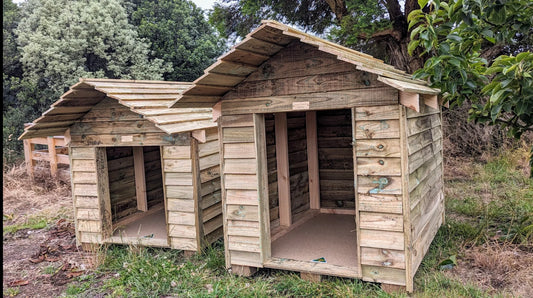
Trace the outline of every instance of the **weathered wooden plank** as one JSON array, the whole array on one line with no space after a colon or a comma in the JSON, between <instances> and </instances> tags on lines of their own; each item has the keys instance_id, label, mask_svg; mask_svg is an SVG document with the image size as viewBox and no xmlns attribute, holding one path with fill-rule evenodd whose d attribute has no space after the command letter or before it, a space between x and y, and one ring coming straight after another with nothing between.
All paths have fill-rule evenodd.
<instances>
[{"instance_id":1,"label":"weathered wooden plank","mask_svg":"<svg viewBox=\"0 0 533 298\"><path fill-rule=\"evenodd\" d=\"M72 182L76 184L81 184L86 183L90 184L97 183L97 179L96 174L95 172L88 172L72 171Z\"/></svg>"},{"instance_id":2,"label":"weathered wooden plank","mask_svg":"<svg viewBox=\"0 0 533 298\"><path fill-rule=\"evenodd\" d=\"M255 158L253 159L226 159L224 163L224 173L229 174L255 174L257 170L257 162Z\"/></svg>"},{"instance_id":3,"label":"weathered wooden plank","mask_svg":"<svg viewBox=\"0 0 533 298\"><path fill-rule=\"evenodd\" d=\"M164 159L190 159L191 157L191 150L189 145L185 146L163 146L163 150L162 154Z\"/></svg>"},{"instance_id":4,"label":"weathered wooden plank","mask_svg":"<svg viewBox=\"0 0 533 298\"><path fill-rule=\"evenodd\" d=\"M243 115L231 115L221 116L220 121L221 125L223 128L234 127L253 127L253 114L245 114Z\"/></svg>"},{"instance_id":5,"label":"weathered wooden plank","mask_svg":"<svg viewBox=\"0 0 533 298\"><path fill-rule=\"evenodd\" d=\"M257 180L257 176L255 174L251 175L247 175L227 174L224 177L225 188L228 189L236 189L249 190L253 190L257 189L258 184Z\"/></svg>"},{"instance_id":6,"label":"weathered wooden plank","mask_svg":"<svg viewBox=\"0 0 533 298\"><path fill-rule=\"evenodd\" d=\"M168 211L167 215L168 221L169 224L186 225L194 226L196 223L195 218L195 214L190 212L189 212Z\"/></svg>"},{"instance_id":7,"label":"weathered wooden plank","mask_svg":"<svg viewBox=\"0 0 533 298\"><path fill-rule=\"evenodd\" d=\"M172 145L185 145L189 144L189 134L182 134L171 136L165 133L141 133L137 134L109 134L87 135L71 135L71 146L100 146L104 145L109 146L149 146Z\"/></svg>"},{"instance_id":8,"label":"weathered wooden plank","mask_svg":"<svg viewBox=\"0 0 533 298\"><path fill-rule=\"evenodd\" d=\"M374 195L372 194L401 194L402 190L401 177L387 176L358 176L358 193Z\"/></svg>"},{"instance_id":9,"label":"weathered wooden plank","mask_svg":"<svg viewBox=\"0 0 533 298\"><path fill-rule=\"evenodd\" d=\"M179 249L189 251L196 251L197 249L196 239L188 238L187 238L170 237L170 246L175 249Z\"/></svg>"},{"instance_id":10,"label":"weathered wooden plank","mask_svg":"<svg viewBox=\"0 0 533 298\"><path fill-rule=\"evenodd\" d=\"M187 173L192 171L192 163L190 159L166 159L164 160L163 161L163 171L166 172L182 172Z\"/></svg>"},{"instance_id":11,"label":"weathered wooden plank","mask_svg":"<svg viewBox=\"0 0 533 298\"><path fill-rule=\"evenodd\" d=\"M95 206L98 206L98 198L95 196L77 196L76 194L75 199L75 207L80 208L84 208L88 209L95 208Z\"/></svg>"},{"instance_id":12,"label":"weathered wooden plank","mask_svg":"<svg viewBox=\"0 0 533 298\"><path fill-rule=\"evenodd\" d=\"M168 198L167 201L167 210L170 211L187 212L191 213L195 212L194 205L194 200L192 199L184 199L172 198Z\"/></svg>"},{"instance_id":13,"label":"weathered wooden plank","mask_svg":"<svg viewBox=\"0 0 533 298\"><path fill-rule=\"evenodd\" d=\"M102 224L100 220L86 220L78 219L77 222L78 230L81 232L85 232L100 233L102 230L101 224Z\"/></svg>"},{"instance_id":14,"label":"weathered wooden plank","mask_svg":"<svg viewBox=\"0 0 533 298\"><path fill-rule=\"evenodd\" d=\"M355 106L382 105L392 104L397 102L397 90L384 88L372 88L374 89L353 90L326 92L322 92L303 94L238 99L222 100L222 114L225 115L255 113L267 113L288 112L298 110L324 110L349 108Z\"/></svg>"},{"instance_id":15,"label":"weathered wooden plank","mask_svg":"<svg viewBox=\"0 0 533 298\"><path fill-rule=\"evenodd\" d=\"M406 126L408 136L412 136L413 135L421 132L428 129L441 125L440 114L432 114L427 116L407 119L407 128Z\"/></svg>"},{"instance_id":16,"label":"weathered wooden plank","mask_svg":"<svg viewBox=\"0 0 533 298\"><path fill-rule=\"evenodd\" d=\"M360 121L377 120L382 120L399 119L399 107L396 103L395 105L378 106L360 107L356 108L355 118L356 122Z\"/></svg>"},{"instance_id":17,"label":"weathered wooden plank","mask_svg":"<svg viewBox=\"0 0 533 298\"><path fill-rule=\"evenodd\" d=\"M71 150L71 154L70 154L72 159L89 159L91 160L95 158L95 151L94 147L72 147Z\"/></svg>"},{"instance_id":18,"label":"weathered wooden plank","mask_svg":"<svg viewBox=\"0 0 533 298\"><path fill-rule=\"evenodd\" d=\"M166 196L169 198L175 198L192 199L193 197L193 190L192 186L174 186L170 185L172 186L166 186Z\"/></svg>"},{"instance_id":19,"label":"weathered wooden plank","mask_svg":"<svg viewBox=\"0 0 533 298\"><path fill-rule=\"evenodd\" d=\"M80 238L80 242L83 243L93 243L98 244L102 243L102 234L100 233L81 232L80 234L79 232Z\"/></svg>"},{"instance_id":20,"label":"weathered wooden plank","mask_svg":"<svg viewBox=\"0 0 533 298\"><path fill-rule=\"evenodd\" d=\"M223 142L226 143L250 143L254 142L254 127L225 127L227 128L223 128Z\"/></svg>"},{"instance_id":21,"label":"weathered wooden plank","mask_svg":"<svg viewBox=\"0 0 533 298\"><path fill-rule=\"evenodd\" d=\"M381 267L387 267L392 268L405 269L405 251L392 250L388 249L371 248L367 247L361 247L361 263L364 265L369 265Z\"/></svg>"},{"instance_id":22,"label":"weathered wooden plank","mask_svg":"<svg viewBox=\"0 0 533 298\"><path fill-rule=\"evenodd\" d=\"M400 196L392 195L380 195L374 194L370 195L366 194L358 194L359 206L359 211L378 212L387 213L402 214L402 199Z\"/></svg>"},{"instance_id":23,"label":"weathered wooden plank","mask_svg":"<svg viewBox=\"0 0 533 298\"><path fill-rule=\"evenodd\" d=\"M170 224L168 227L168 234L170 237L185 238L196 239L196 230L195 226L179 225Z\"/></svg>"},{"instance_id":24,"label":"weathered wooden plank","mask_svg":"<svg viewBox=\"0 0 533 298\"><path fill-rule=\"evenodd\" d=\"M188 186L192 186L192 173L184 173L186 172L178 173L168 172L164 174L164 183L165 185Z\"/></svg>"},{"instance_id":25,"label":"weathered wooden plank","mask_svg":"<svg viewBox=\"0 0 533 298\"><path fill-rule=\"evenodd\" d=\"M199 158L199 169L200 171L205 170L211 168L220 164L220 157L218 153L217 151L217 153L205 156Z\"/></svg>"},{"instance_id":26,"label":"weathered wooden plank","mask_svg":"<svg viewBox=\"0 0 533 298\"><path fill-rule=\"evenodd\" d=\"M442 224L443 220L443 216L438 216L444 212L444 207L442 204L440 208L437 212L435 216L431 217L431 219L428 223L420 233L421 237L413 241L412 248L413 256L411 269L412 273L410 273L414 276L428 249L438 230Z\"/></svg>"},{"instance_id":27,"label":"weathered wooden plank","mask_svg":"<svg viewBox=\"0 0 533 298\"><path fill-rule=\"evenodd\" d=\"M378 282L397 285L406 285L406 273L404 269L389 268L376 266L362 265L362 277L364 281Z\"/></svg>"},{"instance_id":28,"label":"weathered wooden plank","mask_svg":"<svg viewBox=\"0 0 533 298\"><path fill-rule=\"evenodd\" d=\"M366 212L360 211L360 221L359 219L361 229L370 229L377 230L390 231L403 232L403 215L397 214Z\"/></svg>"},{"instance_id":29,"label":"weathered wooden plank","mask_svg":"<svg viewBox=\"0 0 533 298\"><path fill-rule=\"evenodd\" d=\"M355 142L356 146L356 153L357 157L400 157L400 148L398 139L379 139L377 140L358 140Z\"/></svg>"},{"instance_id":30,"label":"weathered wooden plank","mask_svg":"<svg viewBox=\"0 0 533 298\"><path fill-rule=\"evenodd\" d=\"M94 160L76 159L72 159L71 166L72 171L76 171L95 172L96 170L96 165Z\"/></svg>"},{"instance_id":31,"label":"weathered wooden plank","mask_svg":"<svg viewBox=\"0 0 533 298\"><path fill-rule=\"evenodd\" d=\"M78 221L81 220L96 220L96 221L100 220L100 213L98 209L96 209L90 208L92 209L84 208L77 208L76 213L76 218ZM96 207L98 206L93 206Z\"/></svg>"},{"instance_id":32,"label":"weathered wooden plank","mask_svg":"<svg viewBox=\"0 0 533 298\"><path fill-rule=\"evenodd\" d=\"M230 235L228 238L229 242L228 245L230 250L233 251L239 251L256 252L256 253L260 252L260 239L257 237L235 236Z\"/></svg>"},{"instance_id":33,"label":"weathered wooden plank","mask_svg":"<svg viewBox=\"0 0 533 298\"><path fill-rule=\"evenodd\" d=\"M315 111L311 112L306 112L306 130L308 166L308 174L310 209L320 209L320 201L319 166L318 147L317 124L317 116Z\"/></svg>"},{"instance_id":34,"label":"weathered wooden plank","mask_svg":"<svg viewBox=\"0 0 533 298\"><path fill-rule=\"evenodd\" d=\"M233 205L257 205L259 204L258 199L258 192L255 190L240 190L228 189L226 192L226 204Z\"/></svg>"},{"instance_id":35,"label":"weathered wooden plank","mask_svg":"<svg viewBox=\"0 0 533 298\"><path fill-rule=\"evenodd\" d=\"M97 196L98 194L98 189L96 184L74 184L74 188L73 193L74 195L87 196Z\"/></svg>"},{"instance_id":36,"label":"weathered wooden plank","mask_svg":"<svg viewBox=\"0 0 533 298\"><path fill-rule=\"evenodd\" d=\"M205 156L214 154L219 152L219 144L218 140L212 140L214 141L209 141L205 143L199 143L198 148L199 146L199 157L203 157Z\"/></svg>"},{"instance_id":37,"label":"weathered wooden plank","mask_svg":"<svg viewBox=\"0 0 533 298\"><path fill-rule=\"evenodd\" d=\"M387 158L385 157L379 158L357 157L357 171L358 175L369 175L392 176L397 176L401 175L400 158Z\"/></svg>"},{"instance_id":38,"label":"weathered wooden plank","mask_svg":"<svg viewBox=\"0 0 533 298\"><path fill-rule=\"evenodd\" d=\"M360 121L356 122L355 137L357 139L376 139L393 138L397 138L399 134L399 121L395 120L381 120L379 121Z\"/></svg>"},{"instance_id":39,"label":"weathered wooden plank","mask_svg":"<svg viewBox=\"0 0 533 298\"><path fill-rule=\"evenodd\" d=\"M360 242L362 247L368 247L388 249L399 250L404 250L404 232L398 232L384 231L364 229L360 229Z\"/></svg>"},{"instance_id":40,"label":"weathered wooden plank","mask_svg":"<svg viewBox=\"0 0 533 298\"><path fill-rule=\"evenodd\" d=\"M71 136L82 135L114 134L129 134L152 133L161 133L161 129L157 128L154 123L147 120L139 120L134 122L128 121L129 122L119 121L110 121L102 122L98 121L94 122L77 122L70 126L70 132Z\"/></svg>"},{"instance_id":41,"label":"weathered wooden plank","mask_svg":"<svg viewBox=\"0 0 533 298\"><path fill-rule=\"evenodd\" d=\"M262 267L261 256L260 258L260 253L252 252L240 251L232 250L231 252L230 250L231 260L231 265L241 265L245 266Z\"/></svg>"},{"instance_id":42,"label":"weathered wooden plank","mask_svg":"<svg viewBox=\"0 0 533 298\"><path fill-rule=\"evenodd\" d=\"M254 221L258 221L259 219L258 208L257 206L247 205L228 205L226 206L227 210L227 219L232 220Z\"/></svg>"},{"instance_id":43,"label":"weathered wooden plank","mask_svg":"<svg viewBox=\"0 0 533 298\"><path fill-rule=\"evenodd\" d=\"M251 221L235 220L229 219L227 222L228 231L228 235L241 236L257 237L260 233L259 226L259 222L255 221Z\"/></svg>"},{"instance_id":44,"label":"weathered wooden plank","mask_svg":"<svg viewBox=\"0 0 533 298\"><path fill-rule=\"evenodd\" d=\"M224 157L225 159L232 158L255 158L256 156L255 147L254 143L233 143L231 144L225 144L223 145L224 149Z\"/></svg>"}]
</instances>

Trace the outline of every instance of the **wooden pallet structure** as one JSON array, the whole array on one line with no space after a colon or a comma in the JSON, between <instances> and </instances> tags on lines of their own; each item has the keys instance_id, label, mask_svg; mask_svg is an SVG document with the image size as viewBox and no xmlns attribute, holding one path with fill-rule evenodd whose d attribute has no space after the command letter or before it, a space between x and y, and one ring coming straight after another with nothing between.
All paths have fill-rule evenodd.
<instances>
[{"instance_id":1,"label":"wooden pallet structure","mask_svg":"<svg viewBox=\"0 0 533 298\"><path fill-rule=\"evenodd\" d=\"M63 136L49 136L45 137L26 139L23 141L26 171L30 177L33 177L36 170L49 171L52 177L64 181L70 180L68 149L65 145L70 141ZM46 146L46 149L36 149L36 145ZM27 127L32 124L26 124L25 127Z\"/></svg>"},{"instance_id":2,"label":"wooden pallet structure","mask_svg":"<svg viewBox=\"0 0 533 298\"><path fill-rule=\"evenodd\" d=\"M53 135L65 135L68 140L72 192L75 210L75 221L77 242L87 249L105 243L114 243L166 247L193 252L199 251L222 236L222 215L220 182L219 147L217 125L212 119L212 108L193 108L177 109L168 107L191 83L98 79L80 79L79 83L75 84L47 111L30 125L19 139L28 139Z\"/></svg>"},{"instance_id":3,"label":"wooden pallet structure","mask_svg":"<svg viewBox=\"0 0 533 298\"><path fill-rule=\"evenodd\" d=\"M225 253L226 266L238 274L251 275L258 267L298 271L306 278L317 280L323 275L356 278L405 288L409 292L413 291L413 278L431 242L444 219L441 109L437 97L440 91L370 56L309 35L274 21L264 21L261 26L221 57L176 100L173 107L192 108L213 107L219 125Z\"/></svg>"}]
</instances>

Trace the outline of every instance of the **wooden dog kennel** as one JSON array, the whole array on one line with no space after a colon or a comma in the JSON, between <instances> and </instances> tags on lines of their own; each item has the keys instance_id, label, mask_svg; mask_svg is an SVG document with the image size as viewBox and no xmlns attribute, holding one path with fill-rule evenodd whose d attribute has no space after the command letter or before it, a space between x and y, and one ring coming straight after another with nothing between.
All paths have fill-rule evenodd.
<instances>
[{"instance_id":1,"label":"wooden dog kennel","mask_svg":"<svg viewBox=\"0 0 533 298\"><path fill-rule=\"evenodd\" d=\"M217 125L212 119L212 108L174 109L168 106L191 84L176 82L115 80L106 79L82 79L74 85L38 119L26 129L21 139L53 135L65 135L69 148L71 178L77 242L87 249L95 244L114 243L167 247L189 251L198 251L222 236L222 220L219 147Z\"/></svg>"},{"instance_id":2,"label":"wooden dog kennel","mask_svg":"<svg viewBox=\"0 0 533 298\"><path fill-rule=\"evenodd\" d=\"M236 273L247 275L262 267L296 271L313 278L328 275L355 278L403 287L413 292L413 278L433 238L444 219L441 112L437 97L439 91L370 56L309 35L274 21L264 21L262 25L206 70L205 74L178 98L173 106L190 108L213 107L218 118L222 159L221 163L226 265Z\"/></svg>"}]
</instances>

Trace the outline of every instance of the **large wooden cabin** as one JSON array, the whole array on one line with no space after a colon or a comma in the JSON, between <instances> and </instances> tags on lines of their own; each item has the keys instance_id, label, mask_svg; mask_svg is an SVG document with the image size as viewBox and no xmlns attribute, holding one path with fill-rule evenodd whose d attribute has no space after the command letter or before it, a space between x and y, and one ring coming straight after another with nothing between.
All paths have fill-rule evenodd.
<instances>
[{"instance_id":1,"label":"large wooden cabin","mask_svg":"<svg viewBox=\"0 0 533 298\"><path fill-rule=\"evenodd\" d=\"M297 271L308 277L327 275L355 278L413 289L413 278L431 242L444 219L441 110L437 97L439 91L370 56L309 35L274 21L264 21L262 25L211 66L176 101L173 107L194 108L213 107L218 118L220 136L225 253L226 265L236 273L248 275L260 267Z\"/></svg>"}]
</instances>

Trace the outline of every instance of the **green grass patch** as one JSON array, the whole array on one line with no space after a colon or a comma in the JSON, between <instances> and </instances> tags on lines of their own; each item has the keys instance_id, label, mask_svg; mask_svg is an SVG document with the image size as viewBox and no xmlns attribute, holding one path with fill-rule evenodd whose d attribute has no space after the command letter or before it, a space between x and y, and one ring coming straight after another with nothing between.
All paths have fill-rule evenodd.
<instances>
[{"instance_id":1,"label":"green grass patch","mask_svg":"<svg viewBox=\"0 0 533 298\"><path fill-rule=\"evenodd\" d=\"M15 233L20 230L28 229L35 230L46 228L48 224L48 220L45 218L38 217L34 218L29 218L25 223L12 225L3 226L3 235L5 235L11 233Z\"/></svg>"}]
</instances>

